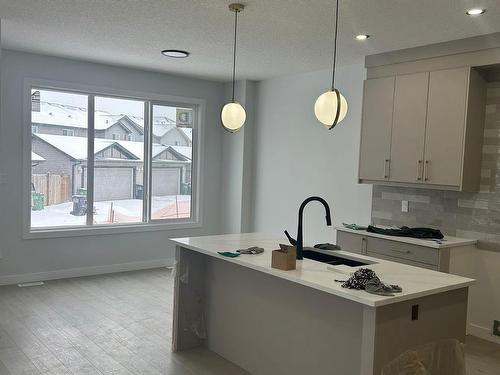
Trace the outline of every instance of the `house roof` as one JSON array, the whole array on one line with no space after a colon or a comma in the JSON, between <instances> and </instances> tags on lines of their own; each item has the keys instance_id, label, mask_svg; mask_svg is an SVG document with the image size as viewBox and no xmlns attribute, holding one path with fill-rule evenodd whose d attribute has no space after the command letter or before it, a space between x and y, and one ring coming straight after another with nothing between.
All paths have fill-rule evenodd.
<instances>
[{"instance_id":1,"label":"house roof","mask_svg":"<svg viewBox=\"0 0 500 375\"><path fill-rule=\"evenodd\" d=\"M44 141L67 155L75 160L87 160L87 137L81 137L43 134L37 133L32 135ZM94 138L94 154L97 154L106 149L113 146L120 148L123 152L130 154L134 159L132 160L143 161L144 159L144 142L123 141L100 138ZM152 152L154 158L172 146L168 146L157 144L153 144ZM183 157L179 157L180 160L185 158L184 154L178 151ZM183 147L187 149L191 147ZM183 153L187 153L186 149ZM177 147L183 148L180 146L174 146Z\"/></svg>"},{"instance_id":2,"label":"house roof","mask_svg":"<svg viewBox=\"0 0 500 375\"><path fill-rule=\"evenodd\" d=\"M192 160L192 147L186 146L168 146L169 148L170 149L177 153L181 155L185 158L190 161Z\"/></svg>"},{"instance_id":3,"label":"house roof","mask_svg":"<svg viewBox=\"0 0 500 375\"><path fill-rule=\"evenodd\" d=\"M31 160L37 162L41 162L46 160L46 159L39 155L33 152L31 152Z\"/></svg>"},{"instance_id":4,"label":"house roof","mask_svg":"<svg viewBox=\"0 0 500 375\"><path fill-rule=\"evenodd\" d=\"M87 109L80 107L43 101L40 101L40 112L32 111L32 123L45 124L68 127L69 128L78 128L87 129ZM143 132L144 126L144 119L141 117L122 114L113 114L103 111L95 111L95 117L94 126L96 130L105 130L120 122L124 122L135 127L141 132ZM176 120L165 116L153 116L153 132L155 136L161 137L176 127ZM191 140L189 133L190 129L182 128L183 133Z\"/></svg>"}]
</instances>

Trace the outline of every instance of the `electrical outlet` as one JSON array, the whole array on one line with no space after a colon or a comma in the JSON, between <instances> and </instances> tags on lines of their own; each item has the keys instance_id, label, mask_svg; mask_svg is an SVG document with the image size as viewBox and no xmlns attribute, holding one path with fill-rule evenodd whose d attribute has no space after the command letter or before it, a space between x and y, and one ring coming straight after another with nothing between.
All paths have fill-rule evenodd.
<instances>
[{"instance_id":1,"label":"electrical outlet","mask_svg":"<svg viewBox=\"0 0 500 375\"><path fill-rule=\"evenodd\" d=\"M402 200L401 205L401 212L404 212L405 213L409 212L409 201L405 200Z\"/></svg>"},{"instance_id":2,"label":"electrical outlet","mask_svg":"<svg viewBox=\"0 0 500 375\"><path fill-rule=\"evenodd\" d=\"M498 320L494 320L493 331L493 335L498 336L500 336L500 321Z\"/></svg>"}]
</instances>

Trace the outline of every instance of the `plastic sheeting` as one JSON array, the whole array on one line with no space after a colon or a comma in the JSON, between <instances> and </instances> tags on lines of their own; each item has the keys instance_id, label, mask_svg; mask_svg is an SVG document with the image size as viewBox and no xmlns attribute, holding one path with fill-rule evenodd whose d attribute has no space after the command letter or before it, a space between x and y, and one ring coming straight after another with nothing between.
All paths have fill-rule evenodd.
<instances>
[{"instance_id":1,"label":"plastic sheeting","mask_svg":"<svg viewBox=\"0 0 500 375\"><path fill-rule=\"evenodd\" d=\"M201 339L207 339L207 333L205 321L205 317L203 312L194 314L186 312L184 312L184 320L187 324L187 329L196 336ZM173 266L172 273L172 278L178 279L181 284L189 284L189 264L185 265L182 270L180 265L178 261L175 261ZM196 296L196 303L201 305L203 304L203 300L202 296L197 294Z\"/></svg>"},{"instance_id":2,"label":"plastic sheeting","mask_svg":"<svg viewBox=\"0 0 500 375\"><path fill-rule=\"evenodd\" d=\"M426 345L415 350L405 352L388 364L382 370L382 375L465 375L465 365L464 346L455 339L440 341Z\"/></svg>"}]
</instances>

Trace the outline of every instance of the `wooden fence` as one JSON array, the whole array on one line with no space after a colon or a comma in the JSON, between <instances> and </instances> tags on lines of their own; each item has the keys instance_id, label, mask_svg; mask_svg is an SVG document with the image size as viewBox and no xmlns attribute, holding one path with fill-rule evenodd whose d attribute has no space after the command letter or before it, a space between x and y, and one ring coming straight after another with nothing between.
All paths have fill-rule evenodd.
<instances>
[{"instance_id":1,"label":"wooden fence","mask_svg":"<svg viewBox=\"0 0 500 375\"><path fill-rule=\"evenodd\" d=\"M44 204L45 206L68 202L71 200L71 196L70 177L66 175L61 175L48 173L46 174L32 174L32 181L35 191L44 195Z\"/></svg>"}]
</instances>

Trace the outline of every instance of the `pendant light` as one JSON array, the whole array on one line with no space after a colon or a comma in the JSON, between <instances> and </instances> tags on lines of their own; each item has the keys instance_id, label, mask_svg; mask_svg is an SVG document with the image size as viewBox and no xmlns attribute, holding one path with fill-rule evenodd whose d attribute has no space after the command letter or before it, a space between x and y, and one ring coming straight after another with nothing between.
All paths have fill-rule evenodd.
<instances>
[{"instance_id":1,"label":"pendant light","mask_svg":"<svg viewBox=\"0 0 500 375\"><path fill-rule=\"evenodd\" d=\"M328 91L319 96L314 107L314 111L317 118L327 129L332 129L345 118L348 110L348 105L344 96L335 87L335 74L337 54L337 41L338 29L339 7L339 0L336 0L336 6L334 34L333 58L332 79L331 90Z\"/></svg>"},{"instance_id":2,"label":"pendant light","mask_svg":"<svg viewBox=\"0 0 500 375\"><path fill-rule=\"evenodd\" d=\"M244 10L244 5L235 3L237 4L229 4L229 10L235 14L234 33L233 58L232 85L232 99L230 103L225 104L221 112L221 119L222 125L228 132L235 132L242 128L246 119L246 112L242 105L235 101L235 82L236 60L237 34L237 27L238 13Z\"/></svg>"}]
</instances>

